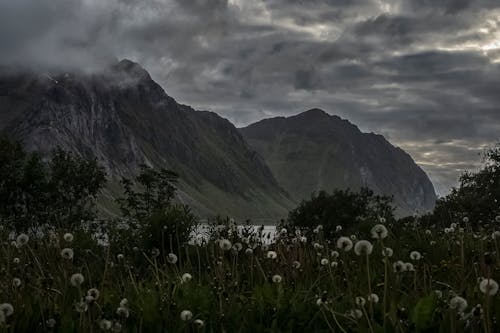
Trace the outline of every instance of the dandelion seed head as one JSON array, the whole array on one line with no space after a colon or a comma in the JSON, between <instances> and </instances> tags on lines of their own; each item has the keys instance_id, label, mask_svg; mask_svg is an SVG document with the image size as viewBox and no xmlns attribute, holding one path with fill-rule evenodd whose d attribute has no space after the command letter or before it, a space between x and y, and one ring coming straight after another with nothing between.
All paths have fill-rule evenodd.
<instances>
[{"instance_id":1,"label":"dandelion seed head","mask_svg":"<svg viewBox=\"0 0 500 333\"><path fill-rule=\"evenodd\" d=\"M367 298L369 302L374 303L378 303L379 301L379 296L377 294L373 293L371 294L367 297Z\"/></svg>"},{"instance_id":2,"label":"dandelion seed head","mask_svg":"<svg viewBox=\"0 0 500 333\"><path fill-rule=\"evenodd\" d=\"M192 275L189 273L184 273L181 278L183 283L186 283L192 280Z\"/></svg>"},{"instance_id":3,"label":"dandelion seed head","mask_svg":"<svg viewBox=\"0 0 500 333\"><path fill-rule=\"evenodd\" d=\"M196 327L201 328L205 325L204 324L203 320L199 319L195 319L193 322Z\"/></svg>"},{"instance_id":4,"label":"dandelion seed head","mask_svg":"<svg viewBox=\"0 0 500 333\"><path fill-rule=\"evenodd\" d=\"M339 256L340 255L338 251L333 251L331 252L331 256L333 259L337 259Z\"/></svg>"},{"instance_id":5,"label":"dandelion seed head","mask_svg":"<svg viewBox=\"0 0 500 333\"><path fill-rule=\"evenodd\" d=\"M62 249L60 254L63 259L69 260L73 259L74 255L74 251L70 248L65 248L63 249Z\"/></svg>"},{"instance_id":6,"label":"dandelion seed head","mask_svg":"<svg viewBox=\"0 0 500 333\"><path fill-rule=\"evenodd\" d=\"M20 259L16 257L16 258L13 259L13 263L15 264L19 264L20 263Z\"/></svg>"},{"instance_id":7,"label":"dandelion seed head","mask_svg":"<svg viewBox=\"0 0 500 333\"><path fill-rule=\"evenodd\" d=\"M73 241L74 239L74 238L73 234L69 233L65 233L63 236L63 239L67 242L69 243Z\"/></svg>"},{"instance_id":8,"label":"dandelion seed head","mask_svg":"<svg viewBox=\"0 0 500 333\"><path fill-rule=\"evenodd\" d=\"M385 246L382 250L382 255L385 257L392 257L393 253L393 252L392 248L386 247Z\"/></svg>"},{"instance_id":9,"label":"dandelion seed head","mask_svg":"<svg viewBox=\"0 0 500 333\"><path fill-rule=\"evenodd\" d=\"M320 262L322 266L325 266L329 264L329 260L325 258L322 258Z\"/></svg>"},{"instance_id":10,"label":"dandelion seed head","mask_svg":"<svg viewBox=\"0 0 500 333\"><path fill-rule=\"evenodd\" d=\"M450 308L453 309L457 310L457 312L462 313L464 312L468 305L466 300L463 298L459 296L456 296L452 298L449 303Z\"/></svg>"},{"instance_id":11,"label":"dandelion seed head","mask_svg":"<svg viewBox=\"0 0 500 333\"><path fill-rule=\"evenodd\" d=\"M71 278L70 276L70 281L73 286L78 287L85 281L84 276L80 273L74 273L76 274L72 274Z\"/></svg>"},{"instance_id":12,"label":"dandelion seed head","mask_svg":"<svg viewBox=\"0 0 500 333\"><path fill-rule=\"evenodd\" d=\"M337 248L346 252L350 251L353 247L353 242L347 237L341 237L337 240L336 244Z\"/></svg>"},{"instance_id":13,"label":"dandelion seed head","mask_svg":"<svg viewBox=\"0 0 500 333\"><path fill-rule=\"evenodd\" d=\"M422 254L421 256L420 252L416 251L412 251L410 254L410 259L415 260L413 261L417 261L421 259L422 258Z\"/></svg>"},{"instance_id":14,"label":"dandelion seed head","mask_svg":"<svg viewBox=\"0 0 500 333\"><path fill-rule=\"evenodd\" d=\"M223 251L227 251L231 249L232 247L232 243L227 239L220 239L219 242L219 246Z\"/></svg>"},{"instance_id":15,"label":"dandelion seed head","mask_svg":"<svg viewBox=\"0 0 500 333\"><path fill-rule=\"evenodd\" d=\"M120 301L119 306L122 307L128 308L128 303L129 303L127 298L124 298Z\"/></svg>"},{"instance_id":16,"label":"dandelion seed head","mask_svg":"<svg viewBox=\"0 0 500 333\"><path fill-rule=\"evenodd\" d=\"M26 234L22 233L18 235L16 239L16 243L17 247L21 247L27 244L29 240L29 236Z\"/></svg>"},{"instance_id":17,"label":"dandelion seed head","mask_svg":"<svg viewBox=\"0 0 500 333\"><path fill-rule=\"evenodd\" d=\"M479 288L483 294L490 296L493 296L498 292L499 286L497 282L495 280L491 279L483 279L479 284Z\"/></svg>"},{"instance_id":18,"label":"dandelion seed head","mask_svg":"<svg viewBox=\"0 0 500 333\"><path fill-rule=\"evenodd\" d=\"M266 255L266 256L268 259L272 259L273 260L277 258L277 253L274 251L268 251Z\"/></svg>"},{"instance_id":19,"label":"dandelion seed head","mask_svg":"<svg viewBox=\"0 0 500 333\"><path fill-rule=\"evenodd\" d=\"M46 322L45 322L47 327L50 328L54 328L57 322L56 321L54 318L49 318L51 319L46 320Z\"/></svg>"},{"instance_id":20,"label":"dandelion seed head","mask_svg":"<svg viewBox=\"0 0 500 333\"><path fill-rule=\"evenodd\" d=\"M123 306L119 306L116 311L116 313L119 317L128 318L129 316L129 312L128 308Z\"/></svg>"},{"instance_id":21,"label":"dandelion seed head","mask_svg":"<svg viewBox=\"0 0 500 333\"><path fill-rule=\"evenodd\" d=\"M250 255L252 255L254 252L252 248L248 248L245 250L245 254Z\"/></svg>"},{"instance_id":22,"label":"dandelion seed head","mask_svg":"<svg viewBox=\"0 0 500 333\"><path fill-rule=\"evenodd\" d=\"M334 268L338 267L338 262L336 261L332 261L330 265L333 269Z\"/></svg>"},{"instance_id":23,"label":"dandelion seed head","mask_svg":"<svg viewBox=\"0 0 500 333\"><path fill-rule=\"evenodd\" d=\"M93 297L94 301L95 300L99 299L100 295L100 291L96 288L92 288L87 291L87 295Z\"/></svg>"},{"instance_id":24,"label":"dandelion seed head","mask_svg":"<svg viewBox=\"0 0 500 333\"><path fill-rule=\"evenodd\" d=\"M371 235L373 239L385 239L388 235L388 231L386 227L382 224L378 224L374 226L373 226L371 230Z\"/></svg>"},{"instance_id":25,"label":"dandelion seed head","mask_svg":"<svg viewBox=\"0 0 500 333\"><path fill-rule=\"evenodd\" d=\"M122 261L124 258L124 254L121 254L121 253L117 255L117 260Z\"/></svg>"},{"instance_id":26,"label":"dandelion seed head","mask_svg":"<svg viewBox=\"0 0 500 333\"><path fill-rule=\"evenodd\" d=\"M6 316L4 317L8 317L12 315L13 315L14 311L14 307L9 303L4 303L0 304L0 312L1 312Z\"/></svg>"},{"instance_id":27,"label":"dandelion seed head","mask_svg":"<svg viewBox=\"0 0 500 333\"><path fill-rule=\"evenodd\" d=\"M157 258L160 254L160 250L156 248L153 248L151 251L151 255L153 258ZM167 262L169 258L167 256ZM177 258L176 256L175 258Z\"/></svg>"},{"instance_id":28,"label":"dandelion seed head","mask_svg":"<svg viewBox=\"0 0 500 333\"><path fill-rule=\"evenodd\" d=\"M292 266L294 269L299 269L301 267L301 263L298 261L293 261Z\"/></svg>"},{"instance_id":29,"label":"dandelion seed head","mask_svg":"<svg viewBox=\"0 0 500 333\"><path fill-rule=\"evenodd\" d=\"M404 262L400 260L393 263L393 271L397 273L400 273L405 271L406 270L406 266Z\"/></svg>"},{"instance_id":30,"label":"dandelion seed head","mask_svg":"<svg viewBox=\"0 0 500 333\"><path fill-rule=\"evenodd\" d=\"M365 298L364 298L360 296L359 296L355 298L355 302L357 306L363 307L366 303L366 302Z\"/></svg>"},{"instance_id":31,"label":"dandelion seed head","mask_svg":"<svg viewBox=\"0 0 500 333\"><path fill-rule=\"evenodd\" d=\"M341 225L337 225L336 228L336 232L339 232L343 230L341 229L343 229Z\"/></svg>"},{"instance_id":32,"label":"dandelion seed head","mask_svg":"<svg viewBox=\"0 0 500 333\"><path fill-rule=\"evenodd\" d=\"M316 242L313 244L314 249L319 250L323 248L324 247L320 244Z\"/></svg>"},{"instance_id":33,"label":"dandelion seed head","mask_svg":"<svg viewBox=\"0 0 500 333\"><path fill-rule=\"evenodd\" d=\"M405 266L405 271L407 271L411 272L415 271L414 267L415 266L411 263L408 262L404 264Z\"/></svg>"},{"instance_id":34,"label":"dandelion seed head","mask_svg":"<svg viewBox=\"0 0 500 333\"><path fill-rule=\"evenodd\" d=\"M357 242L356 243L354 247L354 251L358 256L365 255L369 255L371 254L373 250L373 246L372 245L369 241L365 240L361 240Z\"/></svg>"},{"instance_id":35,"label":"dandelion seed head","mask_svg":"<svg viewBox=\"0 0 500 333\"><path fill-rule=\"evenodd\" d=\"M191 311L187 310L183 310L180 314L180 317L182 321L190 321L192 319L193 315Z\"/></svg>"},{"instance_id":36,"label":"dandelion seed head","mask_svg":"<svg viewBox=\"0 0 500 333\"><path fill-rule=\"evenodd\" d=\"M13 277L12 284L14 288L18 288L21 284L21 280L18 278L14 278Z\"/></svg>"},{"instance_id":37,"label":"dandelion seed head","mask_svg":"<svg viewBox=\"0 0 500 333\"><path fill-rule=\"evenodd\" d=\"M176 256L174 253L169 253L167 256L167 262L171 264L176 264L178 260L177 254Z\"/></svg>"},{"instance_id":38,"label":"dandelion seed head","mask_svg":"<svg viewBox=\"0 0 500 333\"><path fill-rule=\"evenodd\" d=\"M277 284L281 283L282 282L282 278L281 276L276 274L276 276L275 274L272 278L272 281Z\"/></svg>"}]
</instances>

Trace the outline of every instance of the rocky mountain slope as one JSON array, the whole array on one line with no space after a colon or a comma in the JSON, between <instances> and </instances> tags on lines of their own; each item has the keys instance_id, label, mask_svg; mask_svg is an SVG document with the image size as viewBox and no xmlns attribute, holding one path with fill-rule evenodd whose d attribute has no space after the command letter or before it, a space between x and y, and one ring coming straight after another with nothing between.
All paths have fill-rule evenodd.
<instances>
[{"instance_id":1,"label":"rocky mountain slope","mask_svg":"<svg viewBox=\"0 0 500 333\"><path fill-rule=\"evenodd\" d=\"M354 125L336 116L332 116L319 109L314 109L288 118L280 117L263 120L240 129L247 142L262 156L282 187L297 201L310 197L312 192L322 190L330 191L336 188L348 188L355 189L366 185L378 193L393 195L400 215L412 214L417 210L421 212L433 209L436 199L436 195L432 184L421 168L417 166L410 156L402 150L393 146L381 135L363 133Z\"/></svg>"},{"instance_id":2,"label":"rocky mountain slope","mask_svg":"<svg viewBox=\"0 0 500 333\"><path fill-rule=\"evenodd\" d=\"M95 156L106 169L112 181L104 201L110 202L118 192L116 187L119 177L135 175L141 163L168 168L180 173L179 200L189 204L203 217L218 213L243 218L276 218L284 216L293 203L279 185L271 172L259 155L249 147L239 132L230 122L214 113L196 111L187 106L179 104L154 82L146 71L137 64L124 59L100 74L71 73L36 73L29 71L0 70L0 131L22 141L28 149L47 152L57 146L88 156Z\"/></svg>"}]
</instances>

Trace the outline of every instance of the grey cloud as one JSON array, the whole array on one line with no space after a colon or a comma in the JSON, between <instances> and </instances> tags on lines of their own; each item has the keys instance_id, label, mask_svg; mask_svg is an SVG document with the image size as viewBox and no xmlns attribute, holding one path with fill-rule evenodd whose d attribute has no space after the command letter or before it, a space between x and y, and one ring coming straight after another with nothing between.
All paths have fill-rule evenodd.
<instances>
[{"instance_id":1,"label":"grey cloud","mask_svg":"<svg viewBox=\"0 0 500 333\"><path fill-rule=\"evenodd\" d=\"M500 45L495 46L495 40L500 39L500 4L493 0L303 0L153 0L149 1L131 0L18 0L0 2L0 65L17 65L47 68L78 68L96 70L119 58L129 58L142 64L167 92L182 103L217 112L241 126L268 116L288 115L317 107L351 120L363 130L381 133L410 153L430 175L441 193L454 184L461 170L477 166L478 151L498 138L500 131L500 93L500 69L495 60L500 59Z\"/></svg>"}]
</instances>

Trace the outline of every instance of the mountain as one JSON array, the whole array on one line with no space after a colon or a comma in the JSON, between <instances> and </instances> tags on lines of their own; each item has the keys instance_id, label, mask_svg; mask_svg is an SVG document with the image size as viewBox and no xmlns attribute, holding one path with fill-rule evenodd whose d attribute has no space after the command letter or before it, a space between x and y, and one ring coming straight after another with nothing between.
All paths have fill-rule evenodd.
<instances>
[{"instance_id":1,"label":"mountain","mask_svg":"<svg viewBox=\"0 0 500 333\"><path fill-rule=\"evenodd\" d=\"M189 107L178 103L161 88L139 64L124 60L97 74L74 71L70 73L58 72L44 73L4 69L0 70L0 131L23 142L28 149L46 153L58 146L88 157L95 157L106 169L111 181L102 199L103 209L107 208L119 192L117 184L121 176L131 177L137 173L140 164L167 168L176 171L180 176L178 200L189 204L203 217L218 213L240 218L275 218L284 217L293 204L287 194L278 184L272 173L260 156L250 148L237 129L227 120L212 112L196 111Z\"/></svg>"},{"instance_id":2,"label":"mountain","mask_svg":"<svg viewBox=\"0 0 500 333\"><path fill-rule=\"evenodd\" d=\"M347 121L318 109L313 109L291 117L279 117L262 120L239 130L246 140L265 160L280 184L296 201L309 198L312 192L322 190L331 191L336 188L348 188L355 189L366 186L381 194L393 195L398 215L412 214L417 210L421 212L432 210L436 200L436 195L432 184L426 174L412 159L409 155L399 148L393 146L383 136L370 133L363 133L354 125Z\"/></svg>"}]
</instances>

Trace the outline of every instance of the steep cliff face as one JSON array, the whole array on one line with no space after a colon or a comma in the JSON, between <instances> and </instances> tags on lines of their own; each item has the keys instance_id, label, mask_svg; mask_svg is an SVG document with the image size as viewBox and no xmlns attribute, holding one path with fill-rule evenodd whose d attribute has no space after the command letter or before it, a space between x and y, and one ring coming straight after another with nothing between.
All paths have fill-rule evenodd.
<instances>
[{"instance_id":1,"label":"steep cliff face","mask_svg":"<svg viewBox=\"0 0 500 333\"><path fill-rule=\"evenodd\" d=\"M399 215L413 214L416 210L421 212L433 209L436 199L436 195L432 184L423 170L417 166L410 156L402 150L393 146L381 135L363 133L355 126L347 121L318 109L313 109L292 117L279 117L260 121L239 130L248 142L265 160L280 184L296 201L310 197L312 192L322 190L331 191L336 188L347 188L356 189L362 186L368 186L376 192L393 196Z\"/></svg>"},{"instance_id":2,"label":"steep cliff face","mask_svg":"<svg viewBox=\"0 0 500 333\"><path fill-rule=\"evenodd\" d=\"M211 112L201 112L179 104L165 93L138 64L125 60L104 72L97 74L71 73L56 73L44 74L29 72L21 74L4 70L0 72L0 131L21 140L28 149L41 151L46 153L57 146L88 156L95 156L106 169L115 184L118 177L135 175L141 163L172 169L180 174L179 200L191 204L200 215L207 216L218 213L244 218L275 218L285 216L292 203L285 192L281 189L271 172L259 155L249 147L239 132L230 122Z\"/></svg>"}]
</instances>

